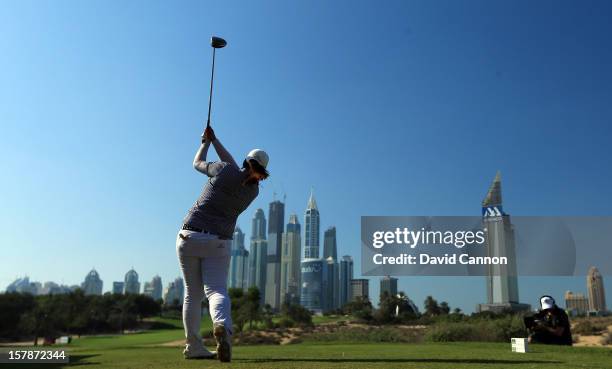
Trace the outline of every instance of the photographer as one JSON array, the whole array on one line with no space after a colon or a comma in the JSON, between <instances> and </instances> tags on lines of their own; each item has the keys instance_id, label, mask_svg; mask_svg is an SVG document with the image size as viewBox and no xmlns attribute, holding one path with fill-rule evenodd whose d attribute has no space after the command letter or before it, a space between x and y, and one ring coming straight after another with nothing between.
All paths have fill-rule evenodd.
<instances>
[{"instance_id":1,"label":"photographer","mask_svg":"<svg viewBox=\"0 0 612 369\"><path fill-rule=\"evenodd\" d=\"M572 345L572 338L569 321L567 314L555 304L555 300L551 296L545 295L540 298L541 310L534 315L529 317L525 317L524 321L529 333L529 343L537 343L563 345Z\"/></svg>"}]
</instances>

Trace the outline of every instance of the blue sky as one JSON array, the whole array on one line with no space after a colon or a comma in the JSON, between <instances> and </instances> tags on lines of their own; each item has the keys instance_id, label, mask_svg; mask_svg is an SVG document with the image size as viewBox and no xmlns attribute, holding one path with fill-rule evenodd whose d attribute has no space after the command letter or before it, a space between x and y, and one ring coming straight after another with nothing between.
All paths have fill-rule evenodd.
<instances>
[{"instance_id":1,"label":"blue sky","mask_svg":"<svg viewBox=\"0 0 612 369\"><path fill-rule=\"evenodd\" d=\"M2 248L1 289L20 275L70 284L80 282L93 266L99 271L107 290L133 266L144 281L159 273L165 283L180 274L173 244L182 219L200 191L205 179L190 167L206 117L211 51L207 41L212 33L227 38L229 46L218 53L212 121L219 138L238 159L255 146L269 151L271 179L264 184L259 197L238 221L248 235L253 212L286 193L286 215L296 211L301 222L311 186L315 189L323 229L332 224L338 228L339 254L353 254L359 275L359 223L361 215L479 215L481 201L497 169L502 171L505 210L514 215L609 215L612 198L611 152L612 82L611 5L606 2L531 1L259 2L20 2L5 2L0 17L0 168L0 244ZM485 299L483 278L401 278L400 287L420 305L427 294L468 311ZM521 299L534 304L542 293L560 295L567 289L586 291L584 277L521 279ZM378 293L376 279L370 292Z\"/></svg>"}]
</instances>

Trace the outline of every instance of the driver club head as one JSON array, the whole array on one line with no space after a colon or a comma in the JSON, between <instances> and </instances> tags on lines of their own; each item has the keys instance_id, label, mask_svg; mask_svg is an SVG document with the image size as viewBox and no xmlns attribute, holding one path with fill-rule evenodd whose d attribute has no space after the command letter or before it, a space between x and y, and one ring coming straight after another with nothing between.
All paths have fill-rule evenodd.
<instances>
[{"instance_id":1,"label":"driver club head","mask_svg":"<svg viewBox=\"0 0 612 369\"><path fill-rule=\"evenodd\" d=\"M222 38L214 36L212 36L211 39L211 46L214 48L222 48L226 46L227 44L227 42Z\"/></svg>"}]
</instances>

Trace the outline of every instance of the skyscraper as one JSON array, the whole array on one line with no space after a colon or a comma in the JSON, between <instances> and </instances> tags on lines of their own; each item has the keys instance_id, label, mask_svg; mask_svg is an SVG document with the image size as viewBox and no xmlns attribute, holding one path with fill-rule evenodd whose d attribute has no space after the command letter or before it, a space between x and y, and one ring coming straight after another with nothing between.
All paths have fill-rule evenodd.
<instances>
[{"instance_id":1,"label":"skyscraper","mask_svg":"<svg viewBox=\"0 0 612 369\"><path fill-rule=\"evenodd\" d=\"M289 222L286 226L286 231L282 237L281 275L281 304L287 301L294 303L300 303L300 287L301 273L300 268L301 246L301 228L296 214L292 214L289 218Z\"/></svg>"},{"instance_id":2,"label":"skyscraper","mask_svg":"<svg viewBox=\"0 0 612 369\"><path fill-rule=\"evenodd\" d=\"M391 296L397 296L398 294L398 289L397 285L398 283L398 279L390 276L386 276L380 279L380 295L381 295L385 292L386 292Z\"/></svg>"},{"instance_id":3,"label":"skyscraper","mask_svg":"<svg viewBox=\"0 0 612 369\"><path fill-rule=\"evenodd\" d=\"M87 275L81 285L81 288L86 295L101 295L103 287L103 282L100 278L98 272L93 268Z\"/></svg>"},{"instance_id":4,"label":"skyscraper","mask_svg":"<svg viewBox=\"0 0 612 369\"><path fill-rule=\"evenodd\" d=\"M589 309L591 312L602 313L607 311L605 297L605 293L602 275L600 273L596 267L591 267L587 275L587 287L588 293Z\"/></svg>"},{"instance_id":5,"label":"skyscraper","mask_svg":"<svg viewBox=\"0 0 612 369\"><path fill-rule=\"evenodd\" d=\"M330 255L323 263L325 270L323 274L323 286L324 292L323 311L331 311L339 308L340 303L339 288L339 265L335 259Z\"/></svg>"},{"instance_id":6,"label":"skyscraper","mask_svg":"<svg viewBox=\"0 0 612 369\"><path fill-rule=\"evenodd\" d=\"M511 222L510 216L503 211L502 203L501 180L500 172L497 172L485 198L482 202L482 216L483 228L486 228L485 241L487 256L494 257L507 257L508 265L489 265L489 271L486 277L487 287L487 303L477 305L477 311L490 311L499 312L510 309L514 311L529 310L530 305L519 303L514 228Z\"/></svg>"},{"instance_id":7,"label":"skyscraper","mask_svg":"<svg viewBox=\"0 0 612 369\"><path fill-rule=\"evenodd\" d=\"M183 304L184 294L184 288L183 279L179 277L174 280L174 281L169 283L167 288L165 289L163 299L165 305L175 305L173 304L181 305Z\"/></svg>"},{"instance_id":8,"label":"skyscraper","mask_svg":"<svg viewBox=\"0 0 612 369\"><path fill-rule=\"evenodd\" d=\"M69 293L72 291L76 290L76 288L74 289L68 286L64 285L60 285L52 281L49 281L45 282L40 293L41 294L45 295L46 294L60 294ZM77 288L82 288L79 286L77 286ZM100 293L101 295L101 291L100 289Z\"/></svg>"},{"instance_id":9,"label":"skyscraper","mask_svg":"<svg viewBox=\"0 0 612 369\"><path fill-rule=\"evenodd\" d=\"M248 287L252 286L257 287L260 292L261 301L263 304L265 298L265 294L267 267L267 251L266 228L266 221L264 211L261 209L257 209L252 220L252 230L250 244L249 267Z\"/></svg>"},{"instance_id":10,"label":"skyscraper","mask_svg":"<svg viewBox=\"0 0 612 369\"><path fill-rule=\"evenodd\" d=\"M124 282L118 281L114 281L113 284L112 293L115 294L123 294L124 290Z\"/></svg>"},{"instance_id":11,"label":"skyscraper","mask_svg":"<svg viewBox=\"0 0 612 369\"><path fill-rule=\"evenodd\" d=\"M143 293L148 296L149 296L155 300L163 299L162 298L162 292L163 288L161 279L162 278L157 275L155 276L154 276L150 282L145 282L144 287Z\"/></svg>"},{"instance_id":12,"label":"skyscraper","mask_svg":"<svg viewBox=\"0 0 612 369\"><path fill-rule=\"evenodd\" d=\"M352 301L355 301L358 297L365 298L369 298L369 280L367 279L352 279L351 282L351 289Z\"/></svg>"},{"instance_id":13,"label":"skyscraper","mask_svg":"<svg viewBox=\"0 0 612 369\"><path fill-rule=\"evenodd\" d=\"M326 259L331 256L334 260L338 261L337 254L336 228L334 226L330 226L324 233L324 239L323 258Z\"/></svg>"},{"instance_id":14,"label":"skyscraper","mask_svg":"<svg viewBox=\"0 0 612 369\"><path fill-rule=\"evenodd\" d=\"M320 219L319 212L313 193L311 193L305 214L305 232L304 255L304 259L315 259L319 258Z\"/></svg>"},{"instance_id":15,"label":"skyscraper","mask_svg":"<svg viewBox=\"0 0 612 369\"><path fill-rule=\"evenodd\" d=\"M278 310L280 307L281 253L282 249L282 237L284 226L284 203L278 200L270 203L269 211L268 228L267 259L265 298L265 303L269 304L274 310Z\"/></svg>"},{"instance_id":16,"label":"skyscraper","mask_svg":"<svg viewBox=\"0 0 612 369\"><path fill-rule=\"evenodd\" d=\"M326 288L324 309L328 311L336 309L340 307L339 284L339 268L337 256L336 228L331 225L324 233L323 258L325 261L324 265L328 269L326 274L328 279L324 281L325 289Z\"/></svg>"},{"instance_id":17,"label":"skyscraper","mask_svg":"<svg viewBox=\"0 0 612 369\"><path fill-rule=\"evenodd\" d=\"M231 255L230 268L228 278L228 287L233 288L248 289L248 261L249 252L246 250L244 241L245 235L237 225L233 237L231 249Z\"/></svg>"},{"instance_id":18,"label":"skyscraper","mask_svg":"<svg viewBox=\"0 0 612 369\"><path fill-rule=\"evenodd\" d=\"M327 276L325 275L324 260L319 258L315 259L303 259L301 262L301 283L300 304L307 309L314 313L322 313L325 308L324 304L325 296L325 289L323 283Z\"/></svg>"},{"instance_id":19,"label":"skyscraper","mask_svg":"<svg viewBox=\"0 0 612 369\"><path fill-rule=\"evenodd\" d=\"M339 290L339 307L343 307L344 305L352 300L351 291L351 281L353 278L353 261L352 257L348 255L344 255L340 263Z\"/></svg>"},{"instance_id":20,"label":"skyscraper","mask_svg":"<svg viewBox=\"0 0 612 369\"><path fill-rule=\"evenodd\" d=\"M575 294L571 291L566 291L565 295L564 295L566 307L568 314L575 315L583 315L587 313L589 309L589 305L588 300L582 293L577 293Z\"/></svg>"},{"instance_id":21,"label":"skyscraper","mask_svg":"<svg viewBox=\"0 0 612 369\"><path fill-rule=\"evenodd\" d=\"M19 278L14 281L6 288L6 292L9 293L15 292L20 293L28 293L34 295L38 293L36 285L32 282L30 282L29 278L30 277L26 276L22 278Z\"/></svg>"},{"instance_id":22,"label":"skyscraper","mask_svg":"<svg viewBox=\"0 0 612 369\"><path fill-rule=\"evenodd\" d=\"M263 209L258 208L255 213L252 219L251 240L257 240L266 239L266 220L265 215Z\"/></svg>"},{"instance_id":23,"label":"skyscraper","mask_svg":"<svg viewBox=\"0 0 612 369\"><path fill-rule=\"evenodd\" d=\"M125 276L124 283L124 293L127 294L129 293L134 294L139 294L140 292L140 284L137 273L133 268L127 272Z\"/></svg>"}]
</instances>

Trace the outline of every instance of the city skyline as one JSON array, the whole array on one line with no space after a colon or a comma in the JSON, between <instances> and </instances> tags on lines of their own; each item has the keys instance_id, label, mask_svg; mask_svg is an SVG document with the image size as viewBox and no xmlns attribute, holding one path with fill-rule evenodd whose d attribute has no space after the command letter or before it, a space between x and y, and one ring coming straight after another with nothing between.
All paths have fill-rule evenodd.
<instances>
[{"instance_id":1,"label":"city skyline","mask_svg":"<svg viewBox=\"0 0 612 369\"><path fill-rule=\"evenodd\" d=\"M212 8L202 2L185 2L178 13L171 4L105 3L93 7L17 2L7 3L0 15L1 74L0 105L3 133L0 138L0 163L5 181L0 181L4 202L0 211L0 242L4 263L0 273L0 287L27 273L34 279L76 284L95 265L101 276L120 276L133 265L146 280L158 273L165 282L180 275L174 242L182 220L207 180L191 166L205 124L209 83L210 35L223 36L229 43L217 59L212 127L238 163L255 146L270 153L270 178L262 183L259 196L237 221L248 236L254 208L266 209L276 193L287 194L284 211L301 215L310 190L314 186L322 217L320 227L337 226L338 255L353 255L356 277L360 276L360 215L478 215L484 187L498 168L504 173L505 199L513 215L610 215L612 172L601 169L609 167L612 107L608 102L612 91L609 3L583 8L568 3L478 2L384 2L375 7L355 2L244 3L239 7L221 1ZM420 304L428 294L471 312L476 302L487 301L483 278L400 278L398 287ZM584 290L584 277L518 278L523 302L536 306L543 292L560 299L566 290ZM261 41L275 34L274 46L262 52ZM380 285L373 280L370 286L374 301ZM112 289L111 280L105 281L104 290ZM604 276L605 284L612 285L611 276ZM568 27L565 18L581 27Z\"/></svg>"},{"instance_id":2,"label":"city skyline","mask_svg":"<svg viewBox=\"0 0 612 369\"><path fill-rule=\"evenodd\" d=\"M253 212L252 225L251 230L256 232L252 233L251 237L264 237L264 245L267 245L266 236L269 236L269 229L265 214L260 207ZM494 205L498 205L501 210L501 176L497 173L482 204L484 210L487 206ZM324 253L326 252L325 243L333 246L328 246L330 254L333 255L334 250L337 253L335 249L337 246L335 241L336 227L332 225L327 227L325 231L323 231ZM366 288L368 289L369 297L373 303L377 303L380 289L377 289L377 285L374 278L366 278L356 274L352 279L359 280L368 280L368 283L365 283ZM124 275L124 281L113 281L113 283L121 283L123 291L125 291L125 286L128 279L135 274L136 278L134 282L135 286L131 289L137 289L139 293L144 293L144 287L141 291L141 284L138 274L133 267ZM92 272L96 272L97 273L96 268L92 268L87 274L83 283L78 283L70 286L62 284L57 285L56 283L51 281L46 282L53 286L58 285L55 287L47 287L47 289L55 288L80 287L84 290L83 285ZM308 202L306 213L310 214L309 210L312 210L313 206L317 209L317 221L320 216L318 210L318 206L311 190ZM398 287L399 292L404 292L409 296L413 297L418 290L411 291ZM340 276L341 276L342 270L342 260L340 260L337 267L338 272L333 272ZM338 303L342 302L341 301L342 288L339 284L336 288L338 291ZM568 291L566 288L566 293L558 295L557 298L560 302L566 295ZM325 268L325 258L312 260L321 260L321 268ZM603 284L603 278L595 268L597 274L601 284ZM114 288L111 286L106 288L103 292L111 292ZM401 277L397 280L399 281L412 278L419 278L417 277ZM363 282L358 281L359 288L364 288ZM436 296L435 291L425 293L428 295L432 295ZM297 221L297 215L291 213L290 218L295 218ZM305 254L305 248L300 260L301 262L304 258ZM237 223L237 230L244 235ZM333 241L331 237L327 238L324 235L330 235L333 234ZM277 203L284 204L277 200L275 200L271 203ZM164 296L168 287L163 287ZM348 286L348 290L351 291L354 286ZM170 282L167 286L171 286L174 282ZM157 273L152 278L159 277ZM587 276L587 280L593 279L591 277ZM284 239L285 234L283 233L281 239ZM251 248L255 244L251 241ZM343 259L347 257L352 258L346 254ZM348 280L349 285L352 284L351 280ZM42 289L42 283L35 282L40 285ZM181 277L177 277L176 280L182 279ZM250 283L250 279L247 278L247 282ZM261 302L265 302L263 296ZM469 309L461 309L469 312ZM440 297L441 301L446 299ZM280 242L282 246L284 241ZM248 253L250 250L244 250ZM560 278L558 277L549 277L552 278ZM262 233L262 229L266 230ZM566 279L569 277L561 277ZM416 300L418 306L419 301ZM533 307L537 309L537 305ZM329 275L326 272L325 276ZM265 278L267 280L267 273ZM605 303L605 296L604 298L604 305ZM289 226L290 222L286 225ZM316 248L319 249L320 245ZM322 278L321 282L324 282ZM322 312L325 309L321 309Z\"/></svg>"}]
</instances>

